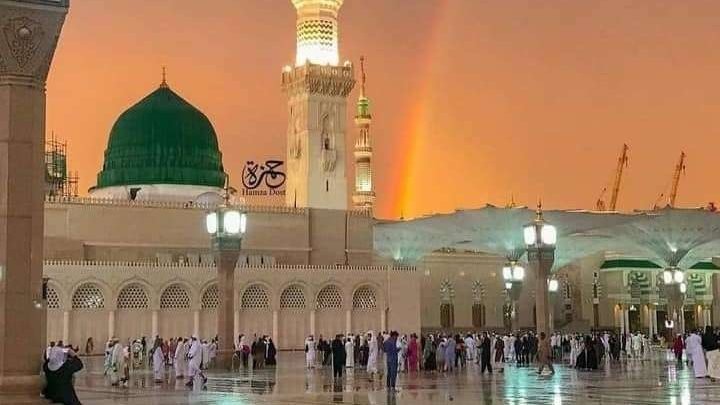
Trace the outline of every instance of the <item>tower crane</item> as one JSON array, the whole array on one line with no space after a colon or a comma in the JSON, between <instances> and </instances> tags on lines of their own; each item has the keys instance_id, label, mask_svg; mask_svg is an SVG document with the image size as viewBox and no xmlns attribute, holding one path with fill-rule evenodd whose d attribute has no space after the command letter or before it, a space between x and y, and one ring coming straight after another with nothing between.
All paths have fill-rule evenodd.
<instances>
[{"instance_id":1,"label":"tower crane","mask_svg":"<svg viewBox=\"0 0 720 405\"><path fill-rule=\"evenodd\" d=\"M668 206L673 207L675 206L680 180L682 175L685 171L685 164L686 154L683 152L681 152L679 160L675 167L674 171L668 199ZM660 200L662 200L664 196L664 193L661 193L657 199L653 207L654 210L658 209Z\"/></svg>"},{"instance_id":2,"label":"tower crane","mask_svg":"<svg viewBox=\"0 0 720 405\"><path fill-rule=\"evenodd\" d=\"M670 194L669 199L669 207L675 207L675 204L678 191L679 184L681 176L685 171L685 162L686 154L682 151L673 176L673 180Z\"/></svg>"},{"instance_id":3,"label":"tower crane","mask_svg":"<svg viewBox=\"0 0 720 405\"><path fill-rule=\"evenodd\" d=\"M628 161L628 154L629 148L627 144L623 144L622 151L617 164L610 202L610 203L606 210L615 211L619 194L624 169L627 165ZM606 207L604 199L604 195L606 191L604 187L596 203L596 209L599 211L605 211Z\"/></svg>"}]
</instances>

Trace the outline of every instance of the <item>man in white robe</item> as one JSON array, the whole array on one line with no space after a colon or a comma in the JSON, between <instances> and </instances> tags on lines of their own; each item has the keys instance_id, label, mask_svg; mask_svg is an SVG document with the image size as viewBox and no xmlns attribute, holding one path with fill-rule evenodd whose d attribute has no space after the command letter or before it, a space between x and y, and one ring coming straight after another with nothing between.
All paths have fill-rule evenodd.
<instances>
[{"instance_id":1,"label":"man in white robe","mask_svg":"<svg viewBox=\"0 0 720 405\"><path fill-rule=\"evenodd\" d=\"M640 335L640 333L636 333L636 334L632 336L632 357L635 358L640 358L641 354L642 346L642 339Z\"/></svg>"},{"instance_id":2,"label":"man in white robe","mask_svg":"<svg viewBox=\"0 0 720 405\"><path fill-rule=\"evenodd\" d=\"M377 338L371 330L368 334L368 344L369 348L368 357L368 361L366 370L372 379L378 372L378 350L379 350Z\"/></svg>"},{"instance_id":3,"label":"man in white robe","mask_svg":"<svg viewBox=\"0 0 720 405\"><path fill-rule=\"evenodd\" d=\"M466 355L466 359L468 362L472 362L475 358L476 354L476 344L474 339L471 334L468 334L464 340L465 341Z\"/></svg>"},{"instance_id":4,"label":"man in white robe","mask_svg":"<svg viewBox=\"0 0 720 405\"><path fill-rule=\"evenodd\" d=\"M307 369L312 369L315 367L316 355L316 343L314 340L314 336L310 334L307 338L305 342L306 364Z\"/></svg>"},{"instance_id":5,"label":"man in white robe","mask_svg":"<svg viewBox=\"0 0 720 405\"><path fill-rule=\"evenodd\" d=\"M174 355L174 364L176 379L180 379L184 378L185 373L187 369L187 364L186 356L187 354L186 349L185 340L178 339L176 349Z\"/></svg>"},{"instance_id":6,"label":"man in white robe","mask_svg":"<svg viewBox=\"0 0 720 405\"><path fill-rule=\"evenodd\" d=\"M154 344L153 353L153 369L154 379L155 383L162 383L164 380L165 358L162 349L162 341L158 338Z\"/></svg>"},{"instance_id":7,"label":"man in white robe","mask_svg":"<svg viewBox=\"0 0 720 405\"><path fill-rule=\"evenodd\" d=\"M116 386L122 384L123 386L127 384L127 379L125 373L126 360L123 346L117 338L113 338L113 344L111 358L111 385Z\"/></svg>"},{"instance_id":8,"label":"man in white robe","mask_svg":"<svg viewBox=\"0 0 720 405\"><path fill-rule=\"evenodd\" d=\"M188 358L189 362L188 367L188 372L189 380L186 384L187 386L192 387L194 386L194 381L196 377L202 377L202 386L204 386L206 379L201 370L203 352L201 344L195 335L193 336L190 342L190 347L188 353Z\"/></svg>"},{"instance_id":9,"label":"man in white robe","mask_svg":"<svg viewBox=\"0 0 720 405\"><path fill-rule=\"evenodd\" d=\"M354 339L352 335L349 335L346 340L346 342L344 346L345 347L346 359L346 368L353 368L354 366Z\"/></svg>"},{"instance_id":10,"label":"man in white robe","mask_svg":"<svg viewBox=\"0 0 720 405\"><path fill-rule=\"evenodd\" d=\"M685 342L686 346L686 354L693 364L694 372L696 378L705 378L707 375L707 369L704 351L702 347L702 339L696 332L692 332L687 338Z\"/></svg>"},{"instance_id":11,"label":"man in white robe","mask_svg":"<svg viewBox=\"0 0 720 405\"><path fill-rule=\"evenodd\" d=\"M201 370L206 370L209 368L210 362L210 347L209 343L205 340L203 340L201 344L202 351Z\"/></svg>"}]
</instances>

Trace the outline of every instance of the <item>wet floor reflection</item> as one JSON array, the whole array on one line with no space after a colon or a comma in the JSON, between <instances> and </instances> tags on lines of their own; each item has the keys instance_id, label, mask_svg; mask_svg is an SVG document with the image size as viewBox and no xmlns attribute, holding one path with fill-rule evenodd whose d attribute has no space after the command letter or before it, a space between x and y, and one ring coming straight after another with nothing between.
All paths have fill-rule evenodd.
<instances>
[{"instance_id":1,"label":"wet floor reflection","mask_svg":"<svg viewBox=\"0 0 720 405\"><path fill-rule=\"evenodd\" d=\"M712 383L708 380L693 378L690 368L677 365L674 361L668 361L662 352L652 360L636 361L609 365L603 371L583 372L560 366L554 376L538 376L534 367L505 367L505 373L483 374L473 365L450 374L422 372L403 374L398 378L399 393L387 393L383 376L372 379L362 370L349 370L339 381L333 380L331 368L305 371L303 353L282 353L279 357L279 367L259 370L242 370L238 372L209 372L207 390L185 388L185 380L177 379L170 373L162 384L155 384L148 370L136 370L133 374L128 388L112 388L102 374L102 359L96 358L88 361L86 371L77 375L76 384L83 404L146 404L150 405L183 404L360 404L364 405L407 404L415 405L438 404L573 404L577 403L630 404L677 404L715 403L720 400L720 383Z\"/></svg>"}]
</instances>

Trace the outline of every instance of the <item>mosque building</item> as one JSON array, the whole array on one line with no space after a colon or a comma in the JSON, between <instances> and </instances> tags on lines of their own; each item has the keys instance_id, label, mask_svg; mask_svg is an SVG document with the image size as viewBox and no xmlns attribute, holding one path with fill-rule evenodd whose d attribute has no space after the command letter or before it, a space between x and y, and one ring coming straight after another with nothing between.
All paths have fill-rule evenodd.
<instances>
[{"instance_id":1,"label":"mosque building","mask_svg":"<svg viewBox=\"0 0 720 405\"><path fill-rule=\"evenodd\" d=\"M371 115L364 64L361 58L360 91L353 115L354 125L348 124L348 98L356 84L355 64L340 61L337 17L344 0L291 0L297 11L297 46L295 63L282 69L281 79L288 110L285 204L274 206L242 205L248 216L248 227L236 269L234 332L273 336L281 349L299 349L308 334L364 333L369 330L396 330L407 333L441 329L463 331L484 329L503 330L534 327L534 273L528 270L520 284L508 289L503 267L527 267L522 244L522 226L534 216L532 209L488 207L407 221L378 221L372 216L375 193L373 186ZM205 114L186 100L163 79L159 87L120 115L110 132L103 165L87 198L47 197L45 208L44 276L47 281L47 337L79 344L89 337L101 342L112 336L127 339L145 336L215 336L219 298L215 264L204 225L204 215L220 201L227 179L214 127ZM651 213L631 214L549 211L545 215L558 226L558 243L553 279L558 286L550 298L553 327L580 330L603 328L661 333L667 326L676 330L720 322L715 296L720 290L714 257L720 250L720 217L712 212L667 209ZM662 281L668 268L683 273L681 306L673 306ZM354 179L348 182L345 157L354 156ZM351 154L345 142L349 131L356 136ZM648 232L658 237L643 239Z\"/></svg>"}]
</instances>

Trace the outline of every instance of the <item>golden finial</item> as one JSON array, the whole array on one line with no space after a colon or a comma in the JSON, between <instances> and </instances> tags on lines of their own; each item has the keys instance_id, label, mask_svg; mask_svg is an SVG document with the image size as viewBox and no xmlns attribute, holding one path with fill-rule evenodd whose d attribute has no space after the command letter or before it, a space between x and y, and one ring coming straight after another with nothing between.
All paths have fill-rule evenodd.
<instances>
[{"instance_id":1,"label":"golden finial","mask_svg":"<svg viewBox=\"0 0 720 405\"><path fill-rule=\"evenodd\" d=\"M542 221L543 219L542 202L541 198L538 198L538 202L536 212L536 221Z\"/></svg>"},{"instance_id":2,"label":"golden finial","mask_svg":"<svg viewBox=\"0 0 720 405\"><path fill-rule=\"evenodd\" d=\"M364 61L365 63L365 57L361 55L360 59L361 71L361 97L365 97L366 77Z\"/></svg>"},{"instance_id":3,"label":"golden finial","mask_svg":"<svg viewBox=\"0 0 720 405\"><path fill-rule=\"evenodd\" d=\"M166 88L168 87L166 79L166 67L164 66L162 66L162 81L160 87L162 88Z\"/></svg>"}]
</instances>

